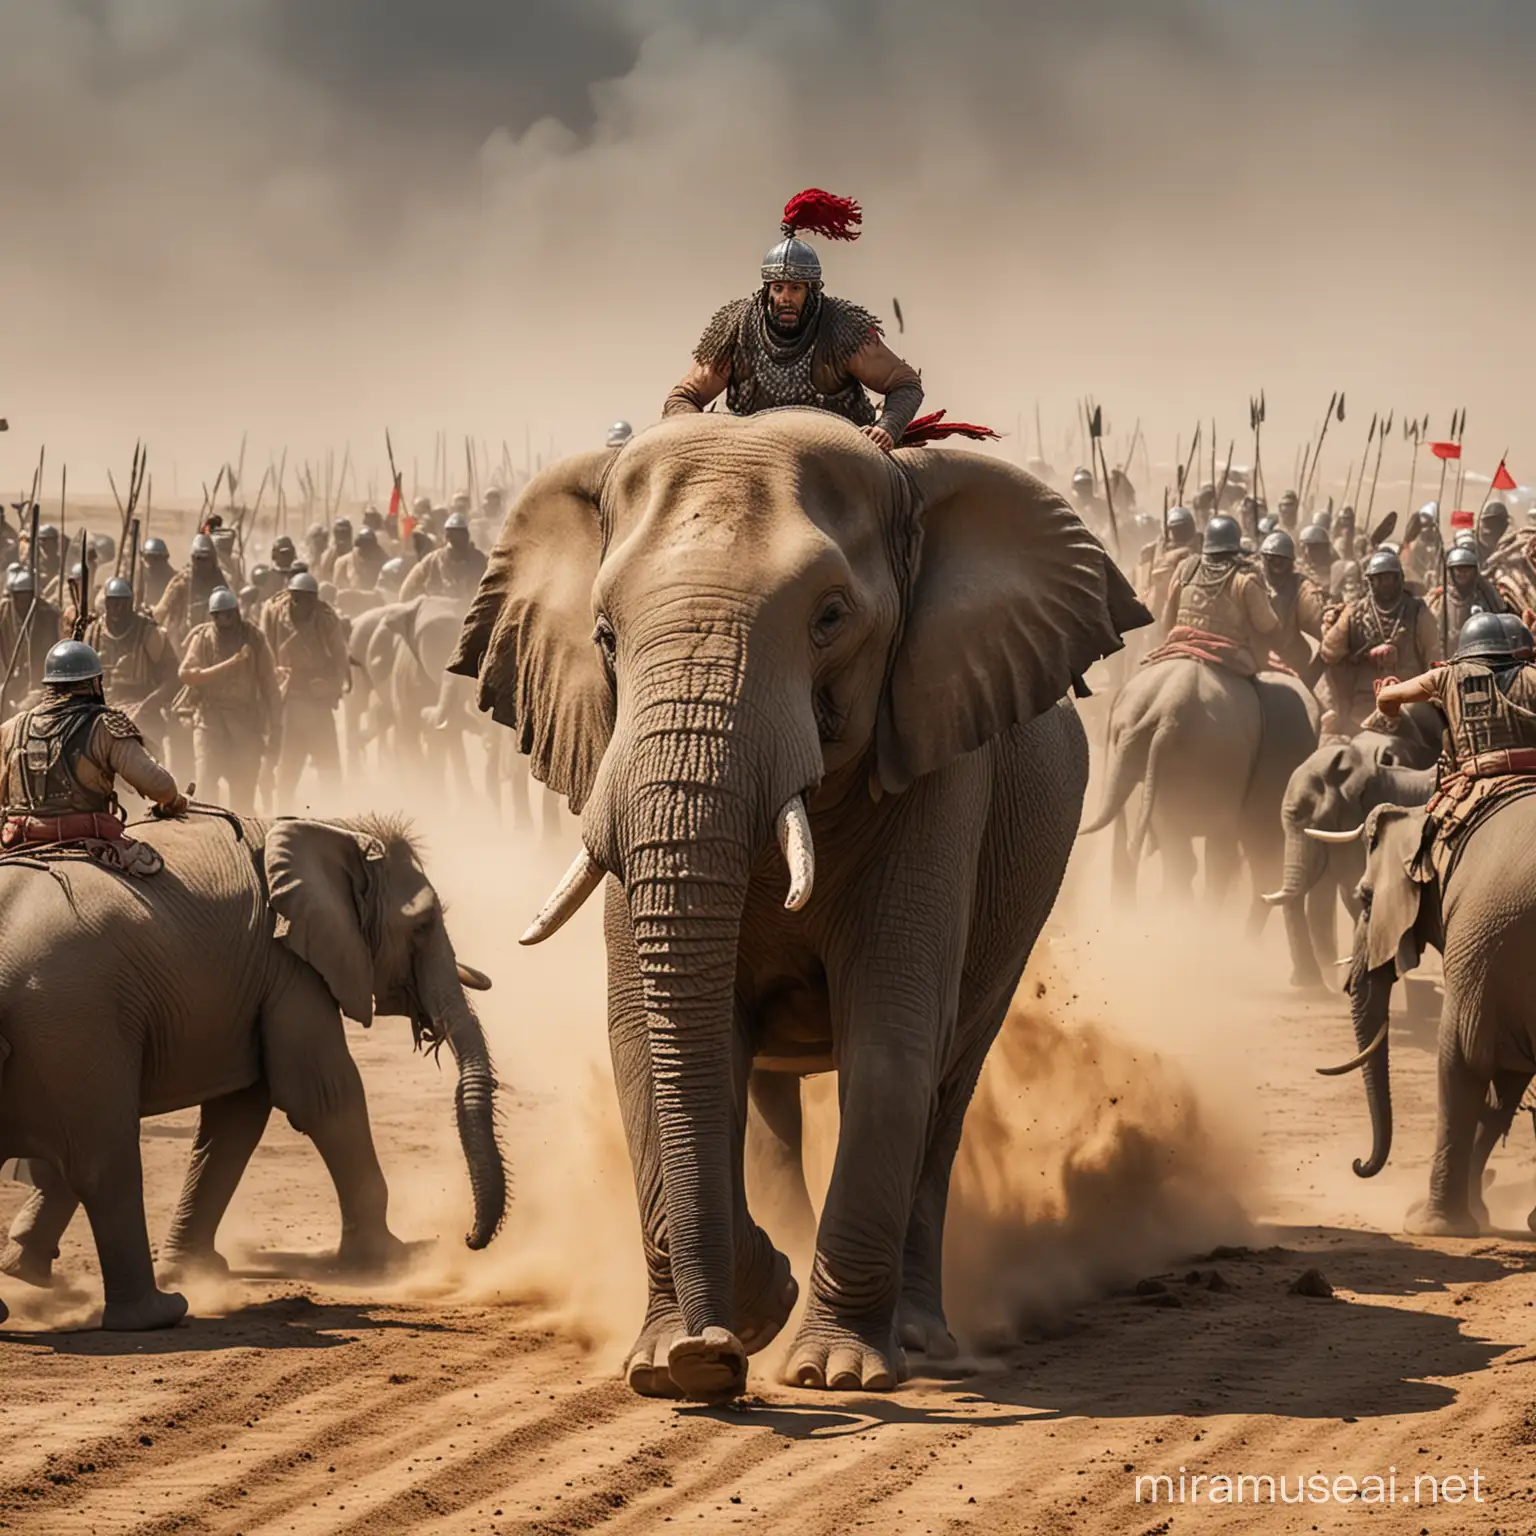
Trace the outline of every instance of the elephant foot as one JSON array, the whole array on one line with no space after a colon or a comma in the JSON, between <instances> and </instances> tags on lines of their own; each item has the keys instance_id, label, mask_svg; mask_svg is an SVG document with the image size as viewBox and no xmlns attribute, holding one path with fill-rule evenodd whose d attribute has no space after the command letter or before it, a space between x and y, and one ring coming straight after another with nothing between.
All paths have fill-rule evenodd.
<instances>
[{"instance_id":1,"label":"elephant foot","mask_svg":"<svg viewBox=\"0 0 1536 1536\"><path fill-rule=\"evenodd\" d=\"M897 1336L904 1350L924 1356L928 1361L949 1361L958 1357L959 1347L941 1311L919 1301L903 1298L897 1309Z\"/></svg>"},{"instance_id":2,"label":"elephant foot","mask_svg":"<svg viewBox=\"0 0 1536 1536\"><path fill-rule=\"evenodd\" d=\"M738 1275L736 1286L737 1306L736 1335L749 1356L758 1353L775 1339L787 1322L798 1299L799 1289L786 1255L768 1246L771 1262L758 1266L762 1272L761 1283L754 1287L751 1277Z\"/></svg>"},{"instance_id":3,"label":"elephant foot","mask_svg":"<svg viewBox=\"0 0 1536 1536\"><path fill-rule=\"evenodd\" d=\"M707 1326L700 1334L675 1337L667 1350L667 1369L679 1395L690 1400L709 1403L728 1401L742 1395L747 1383L747 1352L740 1340L727 1329Z\"/></svg>"},{"instance_id":4,"label":"elephant foot","mask_svg":"<svg viewBox=\"0 0 1536 1536\"><path fill-rule=\"evenodd\" d=\"M375 1234L344 1233L335 1258L336 1269L345 1275L356 1278L376 1278L395 1273L408 1266L414 1250L413 1245L404 1242L385 1229Z\"/></svg>"},{"instance_id":5,"label":"elephant foot","mask_svg":"<svg viewBox=\"0 0 1536 1536\"><path fill-rule=\"evenodd\" d=\"M668 1365L669 1352L673 1342L686 1337L686 1328L675 1303L667 1302L653 1307L641 1332L628 1353L624 1373L628 1386L638 1395L656 1398L678 1398L682 1394L672 1379Z\"/></svg>"},{"instance_id":6,"label":"elephant foot","mask_svg":"<svg viewBox=\"0 0 1536 1536\"><path fill-rule=\"evenodd\" d=\"M41 1252L12 1239L0 1249L0 1273L38 1288L50 1288L53 1283L53 1254Z\"/></svg>"},{"instance_id":7,"label":"elephant foot","mask_svg":"<svg viewBox=\"0 0 1536 1536\"><path fill-rule=\"evenodd\" d=\"M1479 1236L1483 1229L1470 1211L1454 1212L1435 1206L1429 1201L1422 1201L1410 1208L1404 1219L1404 1232L1410 1235L1465 1237Z\"/></svg>"},{"instance_id":8,"label":"elephant foot","mask_svg":"<svg viewBox=\"0 0 1536 1536\"><path fill-rule=\"evenodd\" d=\"M889 1323L881 1327L859 1327L838 1318L823 1307L814 1303L795 1341L783 1379L790 1384L806 1388L842 1391L891 1391L908 1375L906 1358Z\"/></svg>"},{"instance_id":9,"label":"elephant foot","mask_svg":"<svg viewBox=\"0 0 1536 1536\"><path fill-rule=\"evenodd\" d=\"M1325 992L1328 990L1321 972L1315 969L1310 970L1294 966L1290 978L1290 985L1299 990L1317 993Z\"/></svg>"},{"instance_id":10,"label":"elephant foot","mask_svg":"<svg viewBox=\"0 0 1536 1536\"><path fill-rule=\"evenodd\" d=\"M188 1305L181 1293L153 1290L131 1301L107 1301L102 1318L102 1328L107 1331L140 1331L174 1326L187 1315Z\"/></svg>"},{"instance_id":11,"label":"elephant foot","mask_svg":"<svg viewBox=\"0 0 1536 1536\"><path fill-rule=\"evenodd\" d=\"M192 1278L224 1280L230 1277L230 1265L214 1248L194 1248L177 1246L168 1242L162 1248L157 1269L160 1278L172 1280Z\"/></svg>"}]
</instances>

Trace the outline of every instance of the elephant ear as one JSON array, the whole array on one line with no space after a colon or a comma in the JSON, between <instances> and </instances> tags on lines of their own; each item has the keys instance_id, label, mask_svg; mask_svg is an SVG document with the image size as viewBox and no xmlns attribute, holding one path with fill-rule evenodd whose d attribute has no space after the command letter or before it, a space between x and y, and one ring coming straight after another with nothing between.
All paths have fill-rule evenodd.
<instances>
[{"instance_id":1,"label":"elephant ear","mask_svg":"<svg viewBox=\"0 0 1536 1536\"><path fill-rule=\"evenodd\" d=\"M364 929L371 906L370 865L384 858L385 850L375 838L362 838L322 822L284 818L273 823L267 833L263 855L270 903L277 915L275 937L319 973L343 1014L367 1027L373 1018L373 955Z\"/></svg>"},{"instance_id":2,"label":"elephant ear","mask_svg":"<svg viewBox=\"0 0 1536 1536\"><path fill-rule=\"evenodd\" d=\"M563 460L532 480L511 508L447 669L452 673L478 679L478 705L515 732L535 778L568 797L572 811L581 811L614 725L612 690L592 638L592 592L603 550L598 500L603 473L614 458L612 451L598 451Z\"/></svg>"},{"instance_id":3,"label":"elephant ear","mask_svg":"<svg viewBox=\"0 0 1536 1536\"><path fill-rule=\"evenodd\" d=\"M1393 961L1399 977L1417 966L1421 951L1416 933L1424 887L1416 869L1427 814L1423 807L1406 808L1388 804L1373 809L1366 819L1364 837L1368 865L1357 892L1365 905L1360 921L1368 923L1366 970L1374 970Z\"/></svg>"},{"instance_id":4,"label":"elephant ear","mask_svg":"<svg viewBox=\"0 0 1536 1536\"><path fill-rule=\"evenodd\" d=\"M894 659L877 729L877 763L881 787L894 793L1017 725L1030 721L1062 699L1095 661L1122 648L1122 634L1153 621L1129 583L1063 498L1037 479L1000 460L949 448L902 451L895 459L912 490L914 501L913 565L903 634Z\"/></svg>"}]
</instances>

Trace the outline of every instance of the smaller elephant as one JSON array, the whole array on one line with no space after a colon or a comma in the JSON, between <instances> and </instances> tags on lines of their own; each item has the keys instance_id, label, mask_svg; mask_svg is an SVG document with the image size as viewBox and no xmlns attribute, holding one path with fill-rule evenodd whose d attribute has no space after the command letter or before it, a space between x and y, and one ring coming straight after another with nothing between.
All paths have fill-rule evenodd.
<instances>
[{"instance_id":1,"label":"smaller elephant","mask_svg":"<svg viewBox=\"0 0 1536 1536\"><path fill-rule=\"evenodd\" d=\"M0 1155L26 1159L37 1169L38 1189L13 1224L0 1269L33 1283L47 1284L60 1237L80 1202L87 1209L102 1270L109 1330L168 1326L186 1314L185 1298L157 1288L146 1229L139 1144L139 1119L199 1105L201 1114L189 1172L162 1256L173 1268L225 1268L214 1247L216 1230L274 1106L315 1143L335 1184L342 1212L341 1260L355 1267L378 1267L403 1251L386 1223L388 1190L375 1153L363 1085L345 1042L342 1014L366 1026L376 1013L409 1017L418 1045L448 1044L459 1068L455 1111L475 1205L470 1247L487 1245L503 1219L506 1179L495 1128L495 1077L483 1033L463 989L489 987L487 978L456 960L439 901L404 825L383 819L256 821L219 813L134 827L135 835L161 853L166 867L150 880L132 880L88 862L40 866L36 860L0 865Z\"/></svg>"},{"instance_id":2,"label":"smaller elephant","mask_svg":"<svg viewBox=\"0 0 1536 1536\"><path fill-rule=\"evenodd\" d=\"M1403 766L1404 745L1394 738L1366 733L1349 741L1320 746L1292 773L1280 808L1286 855L1282 885L1262 900L1283 910L1292 963L1291 985L1319 989L1325 984L1319 956L1328 964L1335 953L1335 915L1341 899L1354 920L1361 909L1355 891L1366 866L1362 848L1352 832L1341 842L1326 834L1343 834L1356 827L1380 804L1412 806L1425 804L1434 788L1435 768Z\"/></svg>"},{"instance_id":3,"label":"smaller elephant","mask_svg":"<svg viewBox=\"0 0 1536 1536\"><path fill-rule=\"evenodd\" d=\"M1353 1163L1357 1176L1372 1177L1384 1167L1391 1150L1393 1131L1388 1038L1391 989L1396 978L1415 967L1425 946L1435 946L1443 956L1445 994L1438 1036L1438 1127L1428 1198L1408 1212L1407 1231L1435 1235L1474 1235L1488 1225L1481 1184L1488 1157L1508 1130L1536 1068L1536 993L1530 985L1529 960L1536 947L1536 890L1529 876L1536 859L1536 794L1525 793L1496 804L1462 834L1453 860L1437 859L1438 875L1423 868L1426 810L1382 805L1355 831L1365 847L1366 865L1348 983L1358 1055L1332 1074L1362 1069L1374 1140L1370 1159ZM1536 1231L1536 1211L1527 1221Z\"/></svg>"}]
</instances>

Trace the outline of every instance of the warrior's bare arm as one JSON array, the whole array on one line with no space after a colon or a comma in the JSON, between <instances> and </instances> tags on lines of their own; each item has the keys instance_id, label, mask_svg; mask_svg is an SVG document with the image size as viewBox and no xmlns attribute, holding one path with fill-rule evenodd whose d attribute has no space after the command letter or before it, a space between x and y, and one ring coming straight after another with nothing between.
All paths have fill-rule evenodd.
<instances>
[{"instance_id":1,"label":"warrior's bare arm","mask_svg":"<svg viewBox=\"0 0 1536 1536\"><path fill-rule=\"evenodd\" d=\"M710 363L693 362L683 378L668 395L662 413L664 417L676 414L701 412L725 390L729 382L730 368L728 360L723 359Z\"/></svg>"},{"instance_id":2,"label":"warrior's bare arm","mask_svg":"<svg viewBox=\"0 0 1536 1536\"><path fill-rule=\"evenodd\" d=\"M1247 619L1255 632L1262 636L1274 634L1280 629L1281 624L1261 580L1255 576L1250 576L1245 580L1239 578L1243 585L1242 599Z\"/></svg>"},{"instance_id":3,"label":"warrior's bare arm","mask_svg":"<svg viewBox=\"0 0 1536 1536\"><path fill-rule=\"evenodd\" d=\"M1438 699L1440 691L1440 678L1434 671L1403 681L1389 678L1382 681L1375 698L1376 708L1385 716L1396 718L1404 704L1427 702Z\"/></svg>"},{"instance_id":4,"label":"warrior's bare arm","mask_svg":"<svg viewBox=\"0 0 1536 1536\"><path fill-rule=\"evenodd\" d=\"M1325 633L1320 644L1319 656L1325 665L1334 666L1349 662L1350 612L1346 606Z\"/></svg>"},{"instance_id":5,"label":"warrior's bare arm","mask_svg":"<svg viewBox=\"0 0 1536 1536\"><path fill-rule=\"evenodd\" d=\"M1169 584L1160 619L1162 631L1165 635L1175 628L1184 584L1180 573L1176 571Z\"/></svg>"},{"instance_id":6,"label":"warrior's bare arm","mask_svg":"<svg viewBox=\"0 0 1536 1536\"><path fill-rule=\"evenodd\" d=\"M98 740L92 743L94 749L100 750L107 765L116 776L121 778L145 799L160 807L172 810L185 809L185 801L179 791L175 778L149 754L139 740L115 736L103 726L97 725Z\"/></svg>"},{"instance_id":7,"label":"warrior's bare arm","mask_svg":"<svg viewBox=\"0 0 1536 1536\"><path fill-rule=\"evenodd\" d=\"M884 396L884 407L878 422L865 433L884 448L889 449L899 441L921 406L924 394L919 373L892 351L878 334L872 334L848 362L849 373L863 385Z\"/></svg>"}]
</instances>

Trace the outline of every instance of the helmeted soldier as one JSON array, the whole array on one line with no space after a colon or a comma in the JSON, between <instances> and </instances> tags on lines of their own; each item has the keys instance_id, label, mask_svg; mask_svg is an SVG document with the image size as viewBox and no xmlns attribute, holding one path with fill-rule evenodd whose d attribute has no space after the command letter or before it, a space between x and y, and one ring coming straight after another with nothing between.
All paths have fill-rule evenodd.
<instances>
[{"instance_id":1,"label":"helmeted soldier","mask_svg":"<svg viewBox=\"0 0 1536 1536\"><path fill-rule=\"evenodd\" d=\"M1450 760L1442 769L1441 790L1446 791L1448 776L1466 781L1536 775L1536 666L1531 665L1534 644L1531 633L1516 616L1486 613L1472 616L1461 630L1451 662L1403 681L1388 678L1379 689L1376 706L1385 714L1394 717L1407 702L1431 702L1447 719Z\"/></svg>"},{"instance_id":2,"label":"helmeted soldier","mask_svg":"<svg viewBox=\"0 0 1536 1536\"><path fill-rule=\"evenodd\" d=\"M1475 611L1492 614L1504 612L1504 599L1494 584L1481 574L1481 560L1476 547L1458 546L1447 552L1445 562L1450 589L1448 598L1444 587L1437 584L1427 596L1427 603L1436 620L1449 634L1458 636ZM1444 613L1448 600L1449 614Z\"/></svg>"},{"instance_id":3,"label":"helmeted soldier","mask_svg":"<svg viewBox=\"0 0 1536 1536\"><path fill-rule=\"evenodd\" d=\"M1439 584L1443 543L1438 524L1438 506L1432 501L1409 516L1404 533L1401 555L1406 581L1410 589L1422 595Z\"/></svg>"},{"instance_id":4,"label":"helmeted soldier","mask_svg":"<svg viewBox=\"0 0 1536 1536\"><path fill-rule=\"evenodd\" d=\"M1161 537L1148 544L1141 553L1136 584L1141 601L1154 614L1161 613L1167 596L1168 587L1175 571L1199 547L1199 536L1193 515L1188 508L1176 506L1168 509Z\"/></svg>"},{"instance_id":5,"label":"helmeted soldier","mask_svg":"<svg viewBox=\"0 0 1536 1536\"><path fill-rule=\"evenodd\" d=\"M1279 621L1261 579L1242 558L1242 532L1236 520L1219 514L1207 522L1200 554L1188 556L1173 575L1162 614L1169 643L1199 648L1240 676L1255 677L1267 657L1270 640L1279 630Z\"/></svg>"},{"instance_id":6,"label":"helmeted soldier","mask_svg":"<svg viewBox=\"0 0 1536 1536\"><path fill-rule=\"evenodd\" d=\"M471 541L468 520L462 513L454 512L444 526L444 547L422 557L406 578L401 590L401 601L409 601L419 596L436 596L456 598L466 603L473 599L487 564L487 557Z\"/></svg>"},{"instance_id":7,"label":"helmeted soldier","mask_svg":"<svg viewBox=\"0 0 1536 1536\"><path fill-rule=\"evenodd\" d=\"M235 528L221 526L210 530L210 536L214 543L222 574L230 585L242 584L245 578L243 564L238 547L238 536Z\"/></svg>"},{"instance_id":8,"label":"helmeted soldier","mask_svg":"<svg viewBox=\"0 0 1536 1536\"><path fill-rule=\"evenodd\" d=\"M1354 736L1375 707L1375 686L1381 678L1405 669L1415 674L1429 669L1441 656L1438 627L1426 603L1406 590L1401 560L1393 550L1378 549L1365 565L1366 594L1346 604L1323 636L1319 654L1326 669L1324 730L1327 734Z\"/></svg>"},{"instance_id":9,"label":"helmeted soldier","mask_svg":"<svg viewBox=\"0 0 1536 1536\"><path fill-rule=\"evenodd\" d=\"M711 320L695 350L693 365L666 399L663 415L702 411L724 391L729 412L740 416L780 406L817 407L845 417L887 452L900 441L924 398L919 374L887 347L879 321L865 309L824 294L820 257L798 235L804 230L835 239L857 239L861 211L857 203L812 189L797 196L785 208L781 240L763 259L758 292L723 306ZM877 416L865 386L884 396L884 408Z\"/></svg>"},{"instance_id":10,"label":"helmeted soldier","mask_svg":"<svg viewBox=\"0 0 1536 1536\"><path fill-rule=\"evenodd\" d=\"M1335 561L1333 547L1327 528L1314 521L1301 529L1298 540L1300 570L1326 593L1332 591Z\"/></svg>"},{"instance_id":11,"label":"helmeted soldier","mask_svg":"<svg viewBox=\"0 0 1536 1536\"><path fill-rule=\"evenodd\" d=\"M1334 519L1331 529L1332 541L1336 559L1340 561L1358 558L1360 553L1356 546L1356 514L1353 506L1344 505Z\"/></svg>"},{"instance_id":12,"label":"helmeted soldier","mask_svg":"<svg viewBox=\"0 0 1536 1536\"><path fill-rule=\"evenodd\" d=\"M44 593L57 583L63 564L60 532L57 526L50 523L44 523L38 529L38 542L37 578ZM30 537L24 537L20 542L19 557L23 562L30 562Z\"/></svg>"},{"instance_id":13,"label":"helmeted soldier","mask_svg":"<svg viewBox=\"0 0 1536 1536\"><path fill-rule=\"evenodd\" d=\"M152 873L160 867L158 855L125 840L114 788L119 777L165 815L183 815L188 804L172 776L146 750L137 727L125 714L108 708L102 694L102 662L93 649L80 641L61 641L50 649L43 673L42 701L14 716L0 728L0 802L5 810L0 842L8 851L29 845L81 843L119 845L108 861L133 873Z\"/></svg>"},{"instance_id":14,"label":"helmeted soldier","mask_svg":"<svg viewBox=\"0 0 1536 1536\"><path fill-rule=\"evenodd\" d=\"M329 531L324 523L316 522L311 525L306 535L306 547L305 562L311 573L316 570L327 548L330 538Z\"/></svg>"},{"instance_id":15,"label":"helmeted soldier","mask_svg":"<svg viewBox=\"0 0 1536 1536\"><path fill-rule=\"evenodd\" d=\"M26 698L42 686L46 657L62 635L60 612L54 605L36 596L36 583L29 569L23 564L11 571L6 580L6 600L0 611L0 655L7 664L15 651L24 627L27 633L27 643L18 658L15 672L6 693L7 702ZM36 611L28 621L35 604Z\"/></svg>"},{"instance_id":16,"label":"helmeted soldier","mask_svg":"<svg viewBox=\"0 0 1536 1536\"><path fill-rule=\"evenodd\" d=\"M294 540L286 534L280 534L273 542L270 548L270 556L271 568L279 573L279 580L285 582L297 558L297 550Z\"/></svg>"},{"instance_id":17,"label":"helmeted soldier","mask_svg":"<svg viewBox=\"0 0 1536 1536\"><path fill-rule=\"evenodd\" d=\"M222 587L209 596L209 621L190 634L179 675L186 691L182 708L192 716L197 783L209 798L219 795L222 782L225 804L242 815L252 812L264 751L276 752L281 724L282 702L271 650L260 629L242 616L236 595Z\"/></svg>"},{"instance_id":18,"label":"helmeted soldier","mask_svg":"<svg viewBox=\"0 0 1536 1536\"><path fill-rule=\"evenodd\" d=\"M335 581L335 568L341 558L351 553L354 542L354 529L351 520L344 516L338 516L332 523L329 543L311 569L319 581Z\"/></svg>"},{"instance_id":19,"label":"helmeted soldier","mask_svg":"<svg viewBox=\"0 0 1536 1536\"><path fill-rule=\"evenodd\" d=\"M610 448L619 448L625 445L633 435L632 425L627 421L622 419L614 422L608 431L604 446Z\"/></svg>"},{"instance_id":20,"label":"helmeted soldier","mask_svg":"<svg viewBox=\"0 0 1536 1536\"><path fill-rule=\"evenodd\" d=\"M1289 532L1295 533L1298 526L1300 510L1300 500L1296 490L1287 490L1281 495L1277 509L1280 526Z\"/></svg>"},{"instance_id":21,"label":"helmeted soldier","mask_svg":"<svg viewBox=\"0 0 1536 1536\"><path fill-rule=\"evenodd\" d=\"M379 573L386 561L387 557L374 530L365 527L357 535L350 550L337 560L331 578L338 590L367 591L376 588Z\"/></svg>"},{"instance_id":22,"label":"helmeted soldier","mask_svg":"<svg viewBox=\"0 0 1536 1536\"><path fill-rule=\"evenodd\" d=\"M146 735L158 737L162 727L160 712L173 699L178 686L177 657L164 632L149 614L135 612L132 586L125 578L113 577L104 586L101 613L89 621L84 637L102 660L104 696L113 708L123 711Z\"/></svg>"},{"instance_id":23,"label":"helmeted soldier","mask_svg":"<svg viewBox=\"0 0 1536 1536\"><path fill-rule=\"evenodd\" d=\"M390 601L397 600L401 588L410 568L404 558L397 556L385 562L379 573L378 586Z\"/></svg>"},{"instance_id":24,"label":"helmeted soldier","mask_svg":"<svg viewBox=\"0 0 1536 1536\"><path fill-rule=\"evenodd\" d=\"M1491 500L1478 513L1475 522L1475 530L1479 554L1485 563L1491 558L1510 531L1510 514L1507 506L1502 500Z\"/></svg>"},{"instance_id":25,"label":"helmeted soldier","mask_svg":"<svg viewBox=\"0 0 1536 1536\"><path fill-rule=\"evenodd\" d=\"M321 599L318 580L309 572L294 575L286 589L263 608L262 627L276 665L283 702L282 743L276 766L276 790L280 804L290 804L305 766L311 762L323 779L338 773L340 765L334 712L351 682L345 629L337 613Z\"/></svg>"},{"instance_id":26,"label":"helmeted soldier","mask_svg":"<svg viewBox=\"0 0 1536 1536\"><path fill-rule=\"evenodd\" d=\"M1289 532L1278 528L1265 538L1259 550L1266 588L1280 624L1279 632L1270 640L1270 650L1310 687L1314 688L1322 672L1308 639L1320 642L1324 626L1325 596L1311 579L1296 570L1296 546Z\"/></svg>"},{"instance_id":27,"label":"helmeted soldier","mask_svg":"<svg viewBox=\"0 0 1536 1536\"><path fill-rule=\"evenodd\" d=\"M191 541L188 569L174 575L153 611L156 622L163 628L178 651L182 650L190 631L207 621L207 600L215 588L227 585L211 535L200 533Z\"/></svg>"}]
</instances>

